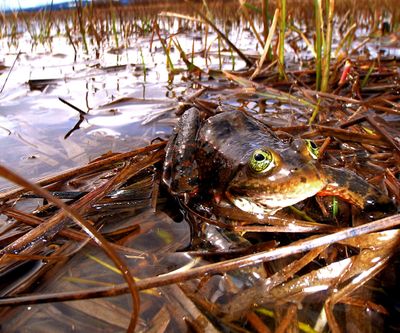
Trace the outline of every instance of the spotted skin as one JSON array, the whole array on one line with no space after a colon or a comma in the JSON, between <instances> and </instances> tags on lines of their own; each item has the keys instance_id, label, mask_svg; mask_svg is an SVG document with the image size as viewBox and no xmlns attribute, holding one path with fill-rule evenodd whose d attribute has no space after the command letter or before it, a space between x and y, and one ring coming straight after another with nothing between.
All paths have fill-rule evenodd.
<instances>
[{"instance_id":1,"label":"spotted skin","mask_svg":"<svg viewBox=\"0 0 400 333\"><path fill-rule=\"evenodd\" d=\"M198 110L195 108L191 108L185 112L179 120L176 128L171 136L171 137L166 148L166 156L164 165L163 178L164 183L167 185L172 194L179 195L186 193L194 193L197 191L198 183L198 166L197 161L193 159L197 152L197 143L196 138L198 129L200 125L200 116Z\"/></svg>"},{"instance_id":2,"label":"spotted skin","mask_svg":"<svg viewBox=\"0 0 400 333\"><path fill-rule=\"evenodd\" d=\"M188 194L192 197L206 196L225 197L240 209L255 214L273 214L280 209L292 205L317 194L323 195L341 193L353 203L362 208L374 202L390 202L388 198L355 174L347 171L321 166L309 151L305 142L297 138L279 139L265 124L238 110L221 113L211 117L202 122L197 108L190 108L182 117L168 144L163 179L173 194L180 196ZM274 167L267 172L254 172L249 162L253 152L258 149L268 150L274 158Z\"/></svg>"}]
</instances>

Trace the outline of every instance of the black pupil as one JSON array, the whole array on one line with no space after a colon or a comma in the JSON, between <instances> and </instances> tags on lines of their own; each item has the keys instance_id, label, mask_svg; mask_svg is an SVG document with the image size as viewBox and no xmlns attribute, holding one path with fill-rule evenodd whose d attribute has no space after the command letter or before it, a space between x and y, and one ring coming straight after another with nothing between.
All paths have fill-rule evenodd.
<instances>
[{"instance_id":1,"label":"black pupil","mask_svg":"<svg viewBox=\"0 0 400 333\"><path fill-rule=\"evenodd\" d=\"M312 149L316 149L317 148L316 144L312 141L310 141L310 146Z\"/></svg>"},{"instance_id":2,"label":"black pupil","mask_svg":"<svg viewBox=\"0 0 400 333\"><path fill-rule=\"evenodd\" d=\"M262 154L259 153L255 155L254 158L256 161L263 161L265 158L266 157Z\"/></svg>"}]
</instances>

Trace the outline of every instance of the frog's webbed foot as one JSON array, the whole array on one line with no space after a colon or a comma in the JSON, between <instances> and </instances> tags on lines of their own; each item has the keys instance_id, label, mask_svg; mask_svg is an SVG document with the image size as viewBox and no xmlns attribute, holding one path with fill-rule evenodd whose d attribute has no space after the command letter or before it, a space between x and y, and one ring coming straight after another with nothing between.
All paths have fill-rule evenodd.
<instances>
[{"instance_id":1,"label":"frog's webbed foot","mask_svg":"<svg viewBox=\"0 0 400 333\"><path fill-rule=\"evenodd\" d=\"M163 181L168 187L172 194L183 196L187 193L195 193L198 186L198 169L196 161L194 157L196 154L197 146L196 142L197 134L200 124L200 113L198 109L194 107L192 107L185 112L180 118L176 127L168 142L166 149L166 155L163 174Z\"/></svg>"},{"instance_id":2,"label":"frog's webbed foot","mask_svg":"<svg viewBox=\"0 0 400 333\"><path fill-rule=\"evenodd\" d=\"M325 189L318 193L318 195L335 195L356 206L366 211L383 210L386 212L395 212L396 207L393 201L385 194L375 187L370 184L355 173L349 170L339 169L323 165L324 172L328 180L328 184Z\"/></svg>"}]
</instances>

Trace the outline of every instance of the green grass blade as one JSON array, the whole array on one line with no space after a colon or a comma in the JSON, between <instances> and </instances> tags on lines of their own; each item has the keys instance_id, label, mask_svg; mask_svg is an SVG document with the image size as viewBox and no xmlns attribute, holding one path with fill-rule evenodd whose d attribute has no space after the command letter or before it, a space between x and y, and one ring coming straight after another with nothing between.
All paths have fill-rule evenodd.
<instances>
[{"instance_id":1,"label":"green grass blade","mask_svg":"<svg viewBox=\"0 0 400 333\"><path fill-rule=\"evenodd\" d=\"M280 23L279 44L279 78L282 79L285 77L284 64L285 64L284 57L284 44L285 40L286 24L286 0L281 0L280 5L280 19L281 17Z\"/></svg>"},{"instance_id":2,"label":"green grass blade","mask_svg":"<svg viewBox=\"0 0 400 333\"><path fill-rule=\"evenodd\" d=\"M322 18L321 16L322 12L321 5L321 1L319 0L314 0L315 27L316 31L315 51L316 55L316 90L320 90L321 86L322 68Z\"/></svg>"},{"instance_id":3,"label":"green grass blade","mask_svg":"<svg viewBox=\"0 0 400 333\"><path fill-rule=\"evenodd\" d=\"M268 56L269 52L271 48L270 47L272 40L272 38L275 33L275 31L277 23L277 19L279 15L279 9L276 9L273 20L271 26L269 30L269 34L266 41L264 48L263 53L259 61L256 69L252 75L250 79L253 79L258 75L262 68L264 62Z\"/></svg>"},{"instance_id":4,"label":"green grass blade","mask_svg":"<svg viewBox=\"0 0 400 333\"><path fill-rule=\"evenodd\" d=\"M361 84L361 88L364 88L366 85L369 79L369 78L375 67L375 62L373 62L368 71L366 75L362 81Z\"/></svg>"},{"instance_id":5,"label":"green grass blade","mask_svg":"<svg viewBox=\"0 0 400 333\"><path fill-rule=\"evenodd\" d=\"M327 28L325 42L326 40L324 51L323 65L323 69L321 85L321 92L327 92L328 90L330 67L331 52L332 40L333 20L335 1L333 0L329 0L329 6L327 1L328 10L327 8L328 17Z\"/></svg>"},{"instance_id":6,"label":"green grass blade","mask_svg":"<svg viewBox=\"0 0 400 333\"><path fill-rule=\"evenodd\" d=\"M116 48L117 50L119 47L119 43L117 30L116 25L116 21L115 8L113 7L111 1L110 4L111 8L112 26L112 30L115 42Z\"/></svg>"}]
</instances>

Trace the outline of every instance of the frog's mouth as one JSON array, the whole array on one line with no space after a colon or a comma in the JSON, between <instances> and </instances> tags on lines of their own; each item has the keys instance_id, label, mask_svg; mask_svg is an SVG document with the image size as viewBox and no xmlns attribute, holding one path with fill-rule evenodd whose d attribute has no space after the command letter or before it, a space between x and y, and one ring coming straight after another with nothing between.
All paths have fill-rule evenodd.
<instances>
[{"instance_id":1,"label":"frog's mouth","mask_svg":"<svg viewBox=\"0 0 400 333\"><path fill-rule=\"evenodd\" d=\"M293 205L309 197L311 197L319 192L319 189L312 192L307 192L307 194L300 197L301 196L290 197L286 196L282 197L256 197L251 197L238 193L226 192L226 195L230 202L234 204L238 208L246 212L257 215L274 215L278 211L283 208Z\"/></svg>"},{"instance_id":2,"label":"frog's mouth","mask_svg":"<svg viewBox=\"0 0 400 333\"><path fill-rule=\"evenodd\" d=\"M295 204L320 192L327 184L326 178L312 165L307 165L303 168L291 173L287 176L279 178L270 176L272 177L259 178L246 176L245 171L240 171L231 182L225 193L230 202L243 211L258 215L264 214L272 215L281 209Z\"/></svg>"},{"instance_id":3,"label":"frog's mouth","mask_svg":"<svg viewBox=\"0 0 400 333\"><path fill-rule=\"evenodd\" d=\"M226 195L230 202L236 206L236 207L245 212L246 212L260 216L263 216L264 214L273 215L281 208L274 209L276 210L264 206L253 201L248 198L244 197L236 197L227 192Z\"/></svg>"}]
</instances>

